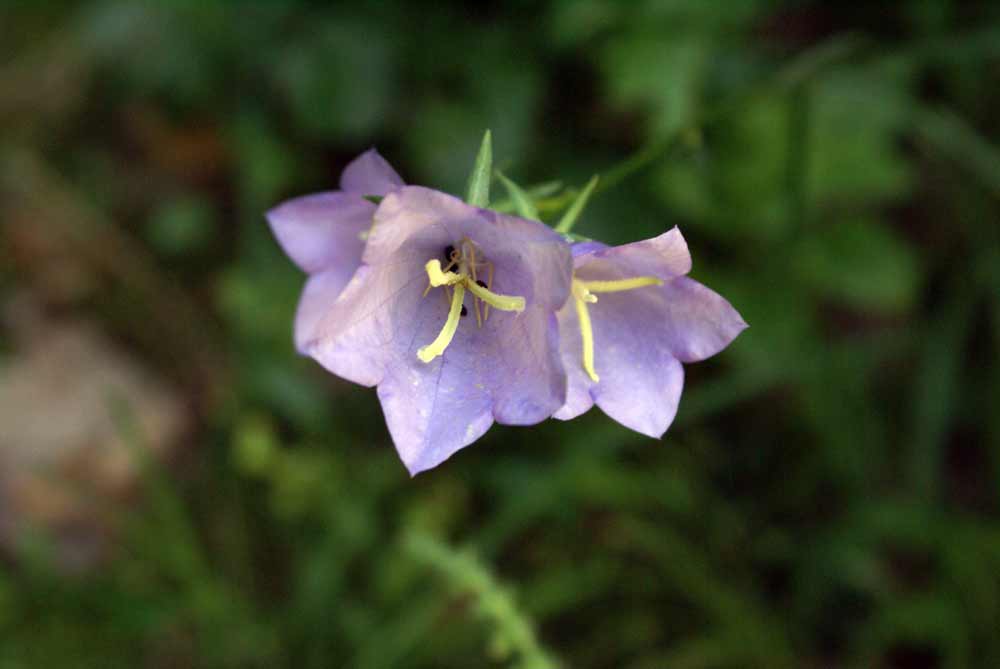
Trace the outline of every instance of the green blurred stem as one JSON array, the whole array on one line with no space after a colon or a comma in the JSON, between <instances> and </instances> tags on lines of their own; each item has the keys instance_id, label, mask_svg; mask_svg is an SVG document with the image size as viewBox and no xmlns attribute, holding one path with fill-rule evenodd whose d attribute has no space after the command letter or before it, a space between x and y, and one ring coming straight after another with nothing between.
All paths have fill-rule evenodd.
<instances>
[{"instance_id":1,"label":"green blurred stem","mask_svg":"<svg viewBox=\"0 0 1000 669\"><path fill-rule=\"evenodd\" d=\"M703 129L739 111L754 97L770 95L783 90L802 90L805 84L831 66L853 56L864 43L858 35L846 35L821 44L801 54L786 65L712 107L694 124L680 129L670 135L657 139L641 148L604 174L598 191L606 190L615 186L676 150L701 145Z\"/></svg>"},{"instance_id":2,"label":"green blurred stem","mask_svg":"<svg viewBox=\"0 0 1000 669\"><path fill-rule=\"evenodd\" d=\"M553 669L559 665L539 643L531 623L516 606L511 595L494 578L490 571L470 554L458 551L428 534L416 532L406 537L405 550L414 560L434 569L442 576L454 590L475 595L478 613L492 625L494 632L491 648L502 658L512 654L516 659L515 666L525 669Z\"/></svg>"},{"instance_id":3,"label":"green blurred stem","mask_svg":"<svg viewBox=\"0 0 1000 669\"><path fill-rule=\"evenodd\" d=\"M804 83L793 89L790 96L789 143L786 177L786 183L789 196L789 229L793 237L800 236L808 224L808 173L810 149L809 145L811 108L809 86Z\"/></svg>"}]
</instances>

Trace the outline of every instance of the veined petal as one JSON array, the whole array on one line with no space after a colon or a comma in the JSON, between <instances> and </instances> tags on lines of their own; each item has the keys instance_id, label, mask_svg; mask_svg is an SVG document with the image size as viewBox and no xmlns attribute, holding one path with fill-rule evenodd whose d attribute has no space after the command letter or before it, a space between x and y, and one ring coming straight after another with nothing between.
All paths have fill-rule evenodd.
<instances>
[{"instance_id":1,"label":"veined petal","mask_svg":"<svg viewBox=\"0 0 1000 669\"><path fill-rule=\"evenodd\" d=\"M270 210L266 215L275 236L285 252L303 271L312 274L337 266L350 267L352 272L360 264L364 243L362 236L371 226L375 205L356 195L330 191L300 197L287 201Z\"/></svg>"},{"instance_id":2,"label":"veined petal","mask_svg":"<svg viewBox=\"0 0 1000 669\"><path fill-rule=\"evenodd\" d=\"M409 240L418 234L441 239L442 246L452 244L461 238L464 223L471 221L481 221L477 214L478 210L447 194L417 186L407 186L391 193L384 198L375 212L373 225L363 256L363 263L374 265L386 262ZM423 261L438 257L441 251L437 250Z\"/></svg>"},{"instance_id":3,"label":"veined petal","mask_svg":"<svg viewBox=\"0 0 1000 669\"><path fill-rule=\"evenodd\" d=\"M580 328L576 310L569 304L559 313L561 353L568 380L567 403L553 416L565 421L586 412L595 402L607 415L629 428L657 439L666 431L675 416L683 385L683 367L672 354L669 342L660 328L662 319L649 311L663 305L638 290L600 296L597 302L588 305L593 328L595 367L601 381L595 383L586 373L582 365Z\"/></svg>"},{"instance_id":4,"label":"veined petal","mask_svg":"<svg viewBox=\"0 0 1000 669\"><path fill-rule=\"evenodd\" d=\"M362 265L337 301L315 329L320 334L308 350L327 370L364 385L376 385L394 442L411 474L434 466L479 437L494 422L522 425L537 423L552 415L565 401L566 384L558 349L558 331L553 308L567 300L572 265L568 245L540 224L477 209L447 195L413 186L390 193L380 204ZM489 282L491 300L506 296L519 311L492 310L481 322L472 317L475 292L470 286L464 297L467 310L455 329L447 328L448 342L438 356L420 358L417 351L437 340L448 323L454 324L455 306L444 285L428 290L428 265L437 279L439 261L448 247L458 247L467 240L472 243L483 282ZM476 285L467 276L465 286Z\"/></svg>"},{"instance_id":5,"label":"veined petal","mask_svg":"<svg viewBox=\"0 0 1000 669\"><path fill-rule=\"evenodd\" d=\"M595 403L611 417L630 428L653 437L660 437L674 419L683 385L683 362L693 362L713 355L730 343L747 325L729 303L708 288L684 276L690 269L691 259L681 234L676 228L656 238L614 248L586 247L574 253L576 296L558 312L561 354L568 378L567 401L554 417L568 420L588 410ZM593 367L598 381L585 371L585 347L576 300L589 287L596 293L597 301L587 304L593 348Z\"/></svg>"},{"instance_id":6,"label":"veined petal","mask_svg":"<svg viewBox=\"0 0 1000 669\"><path fill-rule=\"evenodd\" d=\"M529 304L538 304L554 311L559 309L566 301L569 295L572 276L572 255L569 246L562 237L543 224L512 216L491 212L493 225L488 228L491 234L480 236L482 246L491 250L491 258L498 268L504 264L506 272L526 279L517 290L505 289L497 292L524 296Z\"/></svg>"},{"instance_id":7,"label":"veined petal","mask_svg":"<svg viewBox=\"0 0 1000 669\"><path fill-rule=\"evenodd\" d=\"M397 358L379 384L378 390L386 420L401 458L412 475L434 467L481 436L495 422L513 425L531 425L546 419L565 401L565 379L556 348L557 331L554 316L536 306L519 315L507 314L489 319L481 329L466 320L443 356L427 364L417 361L415 354L417 344L396 349ZM417 342L433 334L432 318L420 320L422 327ZM440 300L434 300L432 311L444 310Z\"/></svg>"},{"instance_id":8,"label":"veined petal","mask_svg":"<svg viewBox=\"0 0 1000 669\"><path fill-rule=\"evenodd\" d=\"M450 195L422 187L410 186L391 193L381 202L375 214L375 222L362 259L367 264L378 264L387 260L398 249L418 234L454 243L466 236L471 239L494 265L496 275L509 284L494 292L523 296L528 303L539 303L555 310L562 306L569 294L572 260L568 244L548 227L540 223L473 207ZM436 250L424 260L439 256L441 250Z\"/></svg>"},{"instance_id":9,"label":"veined petal","mask_svg":"<svg viewBox=\"0 0 1000 669\"><path fill-rule=\"evenodd\" d=\"M389 431L400 458L412 476L436 466L464 447L478 439L493 425L490 397L483 393L455 392L451 389L463 387L466 381L461 369L445 364L437 367L435 375L428 379L426 372L412 367L401 367L392 370L378 387L378 395ZM415 392L425 383L429 384L423 392Z\"/></svg>"},{"instance_id":10,"label":"veined petal","mask_svg":"<svg viewBox=\"0 0 1000 669\"><path fill-rule=\"evenodd\" d=\"M574 265L578 268L593 264L598 271L616 268L618 271L613 278L619 278L641 276L654 276L665 280L684 275L690 271L692 263L687 244L678 228L674 228L654 238L614 247L595 248L594 242L586 242L575 246L582 246L582 252L574 250Z\"/></svg>"},{"instance_id":11,"label":"veined petal","mask_svg":"<svg viewBox=\"0 0 1000 669\"><path fill-rule=\"evenodd\" d=\"M344 265L335 265L324 271L313 275L308 278L299 301L295 317L294 334L296 349L303 354L308 354L310 345L321 335L320 325L329 313L332 306L350 280L356 268L346 264Z\"/></svg>"},{"instance_id":12,"label":"veined petal","mask_svg":"<svg viewBox=\"0 0 1000 669\"><path fill-rule=\"evenodd\" d=\"M383 196L403 186L404 182L384 158L373 148L363 153L348 164L342 173L340 181L341 189L346 192L354 193L363 196L368 195Z\"/></svg>"},{"instance_id":13,"label":"veined petal","mask_svg":"<svg viewBox=\"0 0 1000 669\"><path fill-rule=\"evenodd\" d=\"M678 277L659 288L663 301L662 319L660 323L674 356L685 363L701 361L718 353L730 344L736 336L748 326L740 315L729 302L707 287L687 277Z\"/></svg>"},{"instance_id":14,"label":"veined petal","mask_svg":"<svg viewBox=\"0 0 1000 669\"><path fill-rule=\"evenodd\" d=\"M400 349L413 347L413 357L416 362L416 348L434 339L447 317L447 308L440 314L431 311L443 305L438 295L423 297L426 280L423 264L425 256L418 248L399 253L394 262L373 266L362 264L337 300L315 327L316 337L308 347L308 353L331 372L348 380L367 386L374 386L384 378L387 368L398 361ZM433 331L427 338L425 331Z\"/></svg>"}]
</instances>

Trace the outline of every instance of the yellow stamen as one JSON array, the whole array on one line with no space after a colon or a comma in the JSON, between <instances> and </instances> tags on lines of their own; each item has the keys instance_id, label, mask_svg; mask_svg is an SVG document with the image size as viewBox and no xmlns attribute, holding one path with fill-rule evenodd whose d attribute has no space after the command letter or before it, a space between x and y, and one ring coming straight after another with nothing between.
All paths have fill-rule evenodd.
<instances>
[{"instance_id":1,"label":"yellow stamen","mask_svg":"<svg viewBox=\"0 0 1000 669\"><path fill-rule=\"evenodd\" d=\"M474 243L466 238L461 242L460 251L452 251L447 265L443 268L438 258L427 261L425 267L429 283L424 297L432 287L443 287L442 294L449 306L447 321L433 343L418 349L418 357L427 364L442 354L454 338L463 309L464 294L467 290L473 293L477 324L481 327L489 312L490 306L505 311L522 312L525 308L524 297L503 295L492 292L493 264L477 258L478 250ZM478 284L478 274L484 266L489 272L489 280L485 287ZM485 304L482 312L479 304L480 300ZM458 271L449 271L456 266Z\"/></svg>"},{"instance_id":2,"label":"yellow stamen","mask_svg":"<svg viewBox=\"0 0 1000 669\"><path fill-rule=\"evenodd\" d=\"M592 325L587 305L587 300L581 299L574 300L581 333L583 353L583 366L589 377L596 383L599 379L594 367L594 345Z\"/></svg>"},{"instance_id":3,"label":"yellow stamen","mask_svg":"<svg viewBox=\"0 0 1000 669\"><path fill-rule=\"evenodd\" d=\"M444 285L453 285L463 281L464 276L450 271L443 273L440 261L436 259L431 259L424 265L432 288Z\"/></svg>"},{"instance_id":4,"label":"yellow stamen","mask_svg":"<svg viewBox=\"0 0 1000 669\"><path fill-rule=\"evenodd\" d=\"M472 293L481 300L498 309L505 311L515 311L520 312L524 310L525 306L525 299L520 296L510 296L494 293L488 289L481 286L470 280L466 279L465 284Z\"/></svg>"},{"instance_id":5,"label":"yellow stamen","mask_svg":"<svg viewBox=\"0 0 1000 669\"><path fill-rule=\"evenodd\" d=\"M663 285L663 280L656 277L643 276L628 279L605 281L578 281L585 290L595 293L606 292L617 292L631 290L637 288L656 285Z\"/></svg>"},{"instance_id":6,"label":"yellow stamen","mask_svg":"<svg viewBox=\"0 0 1000 669\"><path fill-rule=\"evenodd\" d=\"M592 293L625 291L643 287L662 285L663 281L659 278L646 276L617 280L599 281L587 281L574 278L572 282L572 294L578 318L582 342L582 358L583 368L591 379L595 382L599 382L599 377L596 372L594 362L594 345L593 328L587 304L598 302L598 297Z\"/></svg>"},{"instance_id":7,"label":"yellow stamen","mask_svg":"<svg viewBox=\"0 0 1000 669\"><path fill-rule=\"evenodd\" d=\"M488 269L487 288L492 290L493 281L494 273L494 265L490 262L486 263ZM483 317L484 321L488 318L489 312L489 304L487 303L484 307L484 312Z\"/></svg>"},{"instance_id":8,"label":"yellow stamen","mask_svg":"<svg viewBox=\"0 0 1000 669\"><path fill-rule=\"evenodd\" d=\"M466 287L461 283L456 283L453 287L454 291L448 317L441 331L432 343L419 349L417 353L419 359L425 363L429 363L434 359L442 354L451 342L458 327ZM438 261L430 261L427 266L430 275L430 263Z\"/></svg>"},{"instance_id":9,"label":"yellow stamen","mask_svg":"<svg viewBox=\"0 0 1000 669\"><path fill-rule=\"evenodd\" d=\"M471 261L469 265L474 283L478 283L477 270L477 264L475 258L474 246L471 252ZM474 298L474 309L478 328L481 328L483 323L480 307L480 301Z\"/></svg>"}]
</instances>

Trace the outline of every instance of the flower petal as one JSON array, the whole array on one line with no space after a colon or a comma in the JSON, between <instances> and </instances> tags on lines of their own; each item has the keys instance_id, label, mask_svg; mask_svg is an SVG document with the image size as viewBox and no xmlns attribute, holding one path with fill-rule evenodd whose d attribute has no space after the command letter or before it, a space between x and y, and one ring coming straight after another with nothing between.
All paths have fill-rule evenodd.
<instances>
[{"instance_id":1,"label":"flower petal","mask_svg":"<svg viewBox=\"0 0 1000 669\"><path fill-rule=\"evenodd\" d=\"M343 191L363 196L368 195L383 196L403 186L404 182L384 158L374 149L370 149L350 162L341 174L340 185Z\"/></svg>"},{"instance_id":2,"label":"flower petal","mask_svg":"<svg viewBox=\"0 0 1000 669\"><path fill-rule=\"evenodd\" d=\"M310 345L321 334L320 326L333 304L350 280L356 268L350 264L334 266L308 278L299 301L295 318L294 337L296 348L301 354L308 354Z\"/></svg>"},{"instance_id":3,"label":"flower petal","mask_svg":"<svg viewBox=\"0 0 1000 669\"><path fill-rule=\"evenodd\" d=\"M401 246L417 234L436 234L430 231L435 229L443 244L452 244L461 237L460 224L465 221L478 220L478 210L451 196L434 190L409 185L391 193L384 198L375 212L374 221L363 256L363 262L372 266L389 261Z\"/></svg>"},{"instance_id":4,"label":"flower petal","mask_svg":"<svg viewBox=\"0 0 1000 669\"><path fill-rule=\"evenodd\" d=\"M565 379L556 349L556 328L553 316L541 307L531 308L520 314L493 312L480 329L471 314L463 319L453 341L442 356L427 365L417 360L416 349L434 336L442 321L445 308L443 301L435 295L428 295L426 311L431 317L419 318L419 334L408 347L400 347L395 351L398 356L379 385L379 395L390 431L402 460L412 474L434 467L481 436L495 422L514 425L531 425L546 419L563 403L565 396ZM466 302L471 313L471 298Z\"/></svg>"},{"instance_id":5,"label":"flower petal","mask_svg":"<svg viewBox=\"0 0 1000 669\"><path fill-rule=\"evenodd\" d=\"M403 461L413 474L434 466L482 435L493 422L524 425L543 421L565 402L565 378L558 352L558 332L553 310L567 299L572 261L567 243L540 224L471 207L448 195L408 186L387 196L380 205L362 264L338 300L315 328L318 336L308 350L327 370L363 385L378 385L386 420ZM428 363L421 362L416 352L436 339L446 321L450 307L444 288L438 287L425 294L428 283L424 265L464 239L471 239L494 268L492 290L500 294L526 297L527 306L522 313L492 309L479 326L472 292L465 294L466 312L443 354Z\"/></svg>"},{"instance_id":6,"label":"flower petal","mask_svg":"<svg viewBox=\"0 0 1000 669\"><path fill-rule=\"evenodd\" d=\"M579 324L573 305L567 305L559 314L560 335L562 339L562 356L568 379L567 403L553 416L566 421L585 412L595 403L609 416L627 427L658 439L670 425L676 413L683 385L683 367L672 355L670 343L661 327L663 303L650 293L659 289L652 287L647 289L601 295L596 303L588 305L593 325L595 366L601 381L594 383L583 370Z\"/></svg>"},{"instance_id":7,"label":"flower petal","mask_svg":"<svg viewBox=\"0 0 1000 669\"><path fill-rule=\"evenodd\" d=\"M712 356L724 349L748 326L740 315L729 302L707 287L687 277L678 277L658 289L663 296L665 311L661 325L670 343L672 354L681 361L687 363L700 361Z\"/></svg>"},{"instance_id":8,"label":"flower petal","mask_svg":"<svg viewBox=\"0 0 1000 669\"><path fill-rule=\"evenodd\" d=\"M507 282L503 292L524 297L529 304L537 302L554 311L563 305L569 295L572 260L569 244L549 227L540 223L471 206L448 194L418 186L407 186L387 196L379 205L363 259L366 264L375 265L387 261L403 244L412 245L411 238L421 232L443 241L442 246L456 243L464 237L472 239L482 251L485 258L493 263L498 277ZM437 257L441 250L435 249L426 259Z\"/></svg>"},{"instance_id":9,"label":"flower petal","mask_svg":"<svg viewBox=\"0 0 1000 669\"><path fill-rule=\"evenodd\" d=\"M316 336L306 351L332 373L364 386L374 386L381 382L390 363L398 357L393 349L413 344L420 331L421 305L432 296L423 297L427 282L423 266L425 258L420 249L415 249L401 253L395 262L372 266L362 264L336 301L315 328ZM437 325L439 330L444 321L443 315Z\"/></svg>"},{"instance_id":10,"label":"flower petal","mask_svg":"<svg viewBox=\"0 0 1000 669\"><path fill-rule=\"evenodd\" d=\"M311 274L336 266L351 267L352 272L360 264L364 243L362 235L371 225L375 205L356 195L330 191L300 197L284 202L268 212L267 217L275 236L285 252L304 271Z\"/></svg>"},{"instance_id":11,"label":"flower petal","mask_svg":"<svg viewBox=\"0 0 1000 669\"><path fill-rule=\"evenodd\" d=\"M429 229L435 228L443 244L455 244L465 236L475 242L488 260L495 264L496 275L510 280L517 276L517 285L506 288L506 293L524 296L528 303L539 303L554 311L563 305L569 294L572 261L569 246L560 235L540 223L473 207L450 195L422 187L410 186L394 192L383 200L375 214L375 222L363 256L364 263L373 265L387 261L403 244L412 245L411 238L418 233L430 235ZM437 256L441 251L435 250L427 259Z\"/></svg>"},{"instance_id":12,"label":"flower petal","mask_svg":"<svg viewBox=\"0 0 1000 669\"><path fill-rule=\"evenodd\" d=\"M582 353L583 347L578 318L572 301L557 313L560 342L560 353L567 379L567 389L566 400L563 406L553 414L554 418L561 420L570 420L584 414L592 408L595 402L589 390L594 384L585 371L582 362Z\"/></svg>"},{"instance_id":13,"label":"flower petal","mask_svg":"<svg viewBox=\"0 0 1000 669\"><path fill-rule=\"evenodd\" d=\"M317 336L307 350L320 364L339 376L364 385L378 385L385 416L400 456L413 474L436 465L461 448L475 441L495 420L505 424L527 425L543 421L564 403L566 383L558 352L557 327L553 312L536 303L520 313L492 310L480 328L477 324L471 293L466 296L467 315L462 319L451 343L440 357L427 364L417 358L418 349L434 340L446 320L449 306L440 287L424 296L427 280L422 266L429 248L441 246L439 238L423 239L418 233L413 246L403 247L390 261L374 266L362 265L338 299L314 327ZM524 277L507 277L498 271L496 285L504 292L524 283Z\"/></svg>"},{"instance_id":14,"label":"flower petal","mask_svg":"<svg viewBox=\"0 0 1000 669\"><path fill-rule=\"evenodd\" d=\"M489 249L489 259L495 263L498 276L514 276L526 279L521 286L505 288L505 292L523 295L530 304L537 304L554 312L563 306L569 295L572 276L572 256L569 244L549 227L540 223L519 218L490 212L493 216L492 225L487 228L489 235L480 232L478 239L471 230L469 235L485 249Z\"/></svg>"},{"instance_id":15,"label":"flower petal","mask_svg":"<svg viewBox=\"0 0 1000 669\"><path fill-rule=\"evenodd\" d=\"M573 243L571 249L572 255L574 259L581 256L585 256L593 253L611 248L604 243L592 240Z\"/></svg>"},{"instance_id":16,"label":"flower petal","mask_svg":"<svg viewBox=\"0 0 1000 669\"><path fill-rule=\"evenodd\" d=\"M427 371L411 366L401 367L392 371L378 387L378 395L387 425L398 453L411 476L435 467L459 450L481 437L494 422L488 396L482 393L440 392L442 388L453 389L466 383L462 370L442 362L436 365L436 373L425 392L414 392L425 380Z\"/></svg>"},{"instance_id":17,"label":"flower petal","mask_svg":"<svg viewBox=\"0 0 1000 669\"><path fill-rule=\"evenodd\" d=\"M627 291L624 301L633 303L633 314L621 314L623 318L637 326L640 319L645 320L647 326L663 333L670 345L673 356L684 362L696 362L712 356L726 347L747 325L729 302L705 286L684 276L691 268L691 259L686 243L676 227L656 238L579 255L574 258L577 278L584 280L613 280L647 276L655 276L664 280L664 286L657 288L643 288ZM652 308L658 320L654 322L641 312ZM645 303L652 295L659 295L655 305ZM620 299L605 295L598 299L602 302Z\"/></svg>"},{"instance_id":18,"label":"flower petal","mask_svg":"<svg viewBox=\"0 0 1000 669\"><path fill-rule=\"evenodd\" d=\"M615 247L607 247L583 253L574 253L575 266L579 268L600 260L606 260L621 270L623 275L634 276L654 276L664 279L685 275L690 271L692 263L690 254L686 243L678 228L674 228L654 238Z\"/></svg>"}]
</instances>

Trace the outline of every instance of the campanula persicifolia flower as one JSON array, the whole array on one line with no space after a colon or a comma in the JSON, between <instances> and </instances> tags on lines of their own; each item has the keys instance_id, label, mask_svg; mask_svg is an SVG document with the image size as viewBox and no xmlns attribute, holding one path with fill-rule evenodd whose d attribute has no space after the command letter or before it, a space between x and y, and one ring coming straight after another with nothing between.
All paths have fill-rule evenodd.
<instances>
[{"instance_id":1,"label":"campanula persicifolia flower","mask_svg":"<svg viewBox=\"0 0 1000 669\"><path fill-rule=\"evenodd\" d=\"M402 179L375 150L371 149L350 162L341 175L339 191L328 191L298 197L282 203L267 213L267 218L279 243L292 260L309 275L297 309L294 331L295 345L304 354L310 341L314 339L316 325L346 285L360 264L367 232L371 226L376 205L364 196L384 196L404 185Z\"/></svg>"},{"instance_id":2,"label":"campanula persicifolia flower","mask_svg":"<svg viewBox=\"0 0 1000 669\"><path fill-rule=\"evenodd\" d=\"M629 428L658 439L674 420L685 377L682 364L700 361L721 351L748 325L725 299L701 284L685 276L691 270L691 257L680 231L675 228L655 238L616 247L588 241L573 246L574 266L571 298L558 314L561 340L561 352L568 378L567 402L554 416L567 421L587 411L596 403L610 417Z\"/></svg>"},{"instance_id":3,"label":"campanula persicifolia flower","mask_svg":"<svg viewBox=\"0 0 1000 669\"><path fill-rule=\"evenodd\" d=\"M495 422L528 426L550 417L565 402L566 378L559 355L556 313L569 298L572 269L571 251L560 235L539 223L478 208L439 191L410 186L389 193L377 208L360 267L340 296L317 322L307 352L331 372L362 385L376 386L388 426L401 458L412 475L432 467L480 437Z\"/></svg>"}]
</instances>

